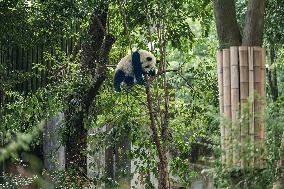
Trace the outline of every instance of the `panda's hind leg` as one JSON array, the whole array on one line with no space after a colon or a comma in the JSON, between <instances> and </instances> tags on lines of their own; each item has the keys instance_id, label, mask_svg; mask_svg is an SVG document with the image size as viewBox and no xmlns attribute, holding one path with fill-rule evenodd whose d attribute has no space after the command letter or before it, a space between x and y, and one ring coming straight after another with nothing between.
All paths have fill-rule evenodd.
<instances>
[{"instance_id":1,"label":"panda's hind leg","mask_svg":"<svg viewBox=\"0 0 284 189\"><path fill-rule=\"evenodd\" d=\"M126 76L124 80L124 81L127 85L127 86L129 90L132 86L133 88L134 82L134 77L128 76Z\"/></svg>"},{"instance_id":2,"label":"panda's hind leg","mask_svg":"<svg viewBox=\"0 0 284 189\"><path fill-rule=\"evenodd\" d=\"M117 70L114 77L114 87L116 92L120 92L121 90L120 86L121 84L125 79L125 73L121 70Z\"/></svg>"}]
</instances>

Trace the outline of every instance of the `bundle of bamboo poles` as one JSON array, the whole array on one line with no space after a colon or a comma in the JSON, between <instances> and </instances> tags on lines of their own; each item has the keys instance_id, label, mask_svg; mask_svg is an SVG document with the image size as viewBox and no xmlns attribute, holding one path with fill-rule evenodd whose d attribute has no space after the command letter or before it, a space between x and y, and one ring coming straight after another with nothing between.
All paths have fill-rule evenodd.
<instances>
[{"instance_id":1,"label":"bundle of bamboo poles","mask_svg":"<svg viewBox=\"0 0 284 189\"><path fill-rule=\"evenodd\" d=\"M221 133L222 164L227 167L251 167L262 168L264 164L264 136L265 138L264 121L265 95L265 48L253 47L239 46L241 47L231 47L218 52L217 56L218 70L218 78L219 96L220 112L223 118L220 125Z\"/></svg>"}]
</instances>

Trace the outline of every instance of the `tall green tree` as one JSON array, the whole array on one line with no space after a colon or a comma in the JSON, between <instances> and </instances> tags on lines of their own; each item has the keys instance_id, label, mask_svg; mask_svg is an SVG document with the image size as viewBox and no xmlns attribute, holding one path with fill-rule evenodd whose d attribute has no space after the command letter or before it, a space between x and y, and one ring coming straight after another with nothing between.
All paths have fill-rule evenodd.
<instances>
[{"instance_id":1,"label":"tall green tree","mask_svg":"<svg viewBox=\"0 0 284 189\"><path fill-rule=\"evenodd\" d=\"M106 78L107 69L106 64L107 66L110 51L115 40L114 35L107 33L107 29L106 29L109 5L108 1L97 1L94 5L94 9L90 21L87 39L82 43L81 64L81 78L80 80L88 83L80 83L83 84L76 93L69 98L68 107L65 112L66 116L68 133L66 156L67 162L67 167L79 169L86 172L87 166L86 152L87 148L87 136L88 122L87 120L90 115L92 106L97 94L98 94L101 86ZM79 102L81 107L78 112L77 106L73 105Z\"/></svg>"}]
</instances>

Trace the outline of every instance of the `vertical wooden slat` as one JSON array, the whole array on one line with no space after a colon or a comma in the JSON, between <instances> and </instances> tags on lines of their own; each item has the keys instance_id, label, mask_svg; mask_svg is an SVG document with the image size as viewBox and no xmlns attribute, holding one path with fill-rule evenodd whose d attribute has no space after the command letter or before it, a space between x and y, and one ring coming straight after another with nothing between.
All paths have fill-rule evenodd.
<instances>
[{"instance_id":1,"label":"vertical wooden slat","mask_svg":"<svg viewBox=\"0 0 284 189\"><path fill-rule=\"evenodd\" d=\"M18 49L14 46L12 46L12 66L13 64L12 72L14 75L16 79L19 78L16 76L17 66L17 56L18 52L17 51ZM16 81L14 80L13 86L13 90L17 91L17 80Z\"/></svg>"},{"instance_id":2,"label":"vertical wooden slat","mask_svg":"<svg viewBox=\"0 0 284 189\"><path fill-rule=\"evenodd\" d=\"M41 77L38 67L38 65L35 71L36 73L36 90L40 88L41 86L41 79L40 75ZM40 57L39 53L40 51L40 47L38 44L36 47L36 63L39 64L40 64Z\"/></svg>"},{"instance_id":3,"label":"vertical wooden slat","mask_svg":"<svg viewBox=\"0 0 284 189\"><path fill-rule=\"evenodd\" d=\"M2 107L4 103L4 92L2 87L4 86L1 86L2 85L0 82L0 108L2 108ZM2 56L3 56L3 45L1 41L0 42L0 67L3 66L3 69L5 67ZM2 175L1 175L3 170L1 169L2 165L1 164L3 163L0 163L0 176L4 176ZM0 81L4 78L1 78L4 76L0 75ZM1 138L2 139L1 137L0 141L1 142L2 142ZM0 72L2 75L3 73ZM1 147L1 143L0 143L0 144Z\"/></svg>"},{"instance_id":4,"label":"vertical wooden slat","mask_svg":"<svg viewBox=\"0 0 284 189\"><path fill-rule=\"evenodd\" d=\"M28 81L27 84L27 92L31 92L32 88L32 75L31 77L32 69L32 52L33 50L29 48L27 51L27 70L29 74L29 77L27 81Z\"/></svg>"},{"instance_id":5,"label":"vertical wooden slat","mask_svg":"<svg viewBox=\"0 0 284 189\"><path fill-rule=\"evenodd\" d=\"M46 62L44 55L45 49L44 45L41 50L40 57L41 55L41 62L44 68L41 72L41 76L42 80L41 79L42 83L42 86L45 87L47 83L47 76L46 72L47 74L46 68L47 70L47 60Z\"/></svg>"},{"instance_id":6,"label":"vertical wooden slat","mask_svg":"<svg viewBox=\"0 0 284 189\"><path fill-rule=\"evenodd\" d=\"M239 46L239 54L240 74L240 102L241 112L243 115L248 113L246 109L248 101L247 101L249 94L249 74L248 55L248 47L243 46ZM246 149L248 142L249 126L247 118L245 117L243 121L242 119L241 126L241 167L247 167L248 163L245 157L246 153Z\"/></svg>"},{"instance_id":7,"label":"vertical wooden slat","mask_svg":"<svg viewBox=\"0 0 284 189\"><path fill-rule=\"evenodd\" d=\"M223 85L224 105L224 115L227 121L225 128L225 138L224 143L226 151L226 165L229 166L230 166L232 162L231 149L229 145L231 144L231 126L230 122L231 118L231 87L230 68L230 54L229 49L224 49L223 52Z\"/></svg>"},{"instance_id":8,"label":"vertical wooden slat","mask_svg":"<svg viewBox=\"0 0 284 189\"><path fill-rule=\"evenodd\" d=\"M261 129L260 134L261 147L263 151L263 152L261 155L261 165L263 165L259 168L263 168L265 165L265 128L265 124L264 126L265 121L265 117L266 93L266 68L265 64L266 60L266 52L264 48L262 48L262 52L261 67L261 92L260 96L262 97L261 113L262 113L260 122L261 126L260 124Z\"/></svg>"},{"instance_id":9,"label":"vertical wooden slat","mask_svg":"<svg viewBox=\"0 0 284 189\"><path fill-rule=\"evenodd\" d=\"M3 45L1 41L0 42L0 65L3 65L3 58L2 60L3 52Z\"/></svg>"},{"instance_id":10,"label":"vertical wooden slat","mask_svg":"<svg viewBox=\"0 0 284 189\"><path fill-rule=\"evenodd\" d=\"M53 70L52 70L54 66L53 56L55 56L55 49L53 48L51 48L51 55L52 59L50 63L50 73L49 71L50 75L50 83L53 83L54 79L53 72Z\"/></svg>"},{"instance_id":11,"label":"vertical wooden slat","mask_svg":"<svg viewBox=\"0 0 284 189\"><path fill-rule=\"evenodd\" d=\"M232 133L231 133L233 145L233 164L235 165L239 165L240 150L239 146L240 138L240 127L238 123L239 113L240 96L239 93L239 64L238 51L238 47L230 47L230 61L231 89L231 107L232 127Z\"/></svg>"},{"instance_id":12,"label":"vertical wooden slat","mask_svg":"<svg viewBox=\"0 0 284 189\"><path fill-rule=\"evenodd\" d=\"M261 111L263 114L261 124L261 131L260 135L262 140L264 140L265 136L264 121L264 114L265 108L266 102L265 104L266 96L266 72L265 61L266 53L264 48L262 48L262 52L261 55L262 55L260 68L261 70L261 86L260 95L262 98L262 102Z\"/></svg>"},{"instance_id":13,"label":"vertical wooden slat","mask_svg":"<svg viewBox=\"0 0 284 189\"><path fill-rule=\"evenodd\" d=\"M32 50L32 66L31 64L32 68L32 75L33 73L32 82L32 91L36 91L37 86L36 79L36 68L34 68L36 63L37 63L36 60L37 50L35 46Z\"/></svg>"},{"instance_id":14,"label":"vertical wooden slat","mask_svg":"<svg viewBox=\"0 0 284 189\"><path fill-rule=\"evenodd\" d=\"M69 55L71 55L73 52L73 38L71 37L70 39L69 37L68 48L69 46L68 51Z\"/></svg>"},{"instance_id":15,"label":"vertical wooden slat","mask_svg":"<svg viewBox=\"0 0 284 189\"><path fill-rule=\"evenodd\" d=\"M260 167L260 154L261 148L260 144L261 140L261 121L260 117L262 117L261 108L262 104L260 95L261 93L261 79L262 81L261 75L262 77L261 71L262 53L262 49L259 47L254 47L253 58L254 56L254 111L255 115L254 120L254 132L255 148L256 152L255 157L255 166Z\"/></svg>"},{"instance_id":16,"label":"vertical wooden slat","mask_svg":"<svg viewBox=\"0 0 284 189\"><path fill-rule=\"evenodd\" d=\"M15 77L16 77L15 84L15 89L18 93L19 91L18 83L19 81L19 76L18 78L19 74L18 73L19 69L18 71L19 65L17 64L19 64L18 60L19 54L19 47L18 49L15 45L13 48L14 48L14 53L13 57L14 63L14 73L16 74Z\"/></svg>"},{"instance_id":17,"label":"vertical wooden slat","mask_svg":"<svg viewBox=\"0 0 284 189\"><path fill-rule=\"evenodd\" d=\"M13 66L12 61L12 57L11 59L12 55L12 49L8 43L7 52L7 58L6 56L8 71L8 75L11 74Z\"/></svg>"},{"instance_id":18,"label":"vertical wooden slat","mask_svg":"<svg viewBox=\"0 0 284 189\"><path fill-rule=\"evenodd\" d=\"M38 64L40 64L41 69L39 70L38 71L38 88L41 87L43 87L43 72L42 68L43 64L42 50L42 46L40 45L38 45L38 54L37 52L38 56L37 54L38 58Z\"/></svg>"},{"instance_id":19,"label":"vertical wooden slat","mask_svg":"<svg viewBox=\"0 0 284 189\"><path fill-rule=\"evenodd\" d=\"M252 168L254 165L254 146L253 148L254 142L254 133L255 135L254 126L254 97L253 99L254 95L254 52L253 47L248 47L248 51L249 69L249 96L251 99L249 110L249 132L250 144L253 150L251 150L251 154L250 165Z\"/></svg>"},{"instance_id":20,"label":"vertical wooden slat","mask_svg":"<svg viewBox=\"0 0 284 189\"><path fill-rule=\"evenodd\" d=\"M67 40L66 38L62 38L61 50L65 52L67 54L68 53Z\"/></svg>"},{"instance_id":21,"label":"vertical wooden slat","mask_svg":"<svg viewBox=\"0 0 284 189\"><path fill-rule=\"evenodd\" d=\"M25 78L23 78L24 70L24 57L25 53L24 52L24 48L21 47L20 50L20 63L19 61L20 65L19 64L20 68L20 71L22 74L19 86L20 88L20 92L23 93L25 92L24 88L25 82Z\"/></svg>"},{"instance_id":22,"label":"vertical wooden slat","mask_svg":"<svg viewBox=\"0 0 284 189\"><path fill-rule=\"evenodd\" d=\"M218 75L218 79L219 97L219 102L220 114L223 115L224 113L224 107L223 90L223 55L222 51L219 51L217 54L217 63ZM225 148L224 142L225 130L224 124L221 118L220 124L221 140L221 150L223 151ZM226 156L222 152L221 159L222 163L224 164Z\"/></svg>"},{"instance_id":23,"label":"vertical wooden slat","mask_svg":"<svg viewBox=\"0 0 284 189\"><path fill-rule=\"evenodd\" d=\"M25 75L27 74L27 50L24 50L23 48L22 59L22 70ZM22 89L23 93L27 94L27 85L28 83L26 75L22 83Z\"/></svg>"},{"instance_id":24,"label":"vertical wooden slat","mask_svg":"<svg viewBox=\"0 0 284 189\"><path fill-rule=\"evenodd\" d=\"M51 62L50 58L48 58L47 62L46 76L47 80L47 84L50 84L50 76ZM49 46L47 52L48 53L48 57L51 55L51 50Z\"/></svg>"}]
</instances>

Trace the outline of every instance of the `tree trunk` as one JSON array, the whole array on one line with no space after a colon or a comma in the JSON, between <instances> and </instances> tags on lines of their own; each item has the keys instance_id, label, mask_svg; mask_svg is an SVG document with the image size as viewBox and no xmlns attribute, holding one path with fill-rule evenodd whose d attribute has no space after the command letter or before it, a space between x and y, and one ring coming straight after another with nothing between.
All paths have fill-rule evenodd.
<instances>
[{"instance_id":1,"label":"tree trunk","mask_svg":"<svg viewBox=\"0 0 284 189\"><path fill-rule=\"evenodd\" d=\"M106 65L111 48L115 40L114 36L105 32L108 9L108 5L105 1L96 6L90 22L89 35L89 39L83 43L82 47L81 62L81 66L82 80L91 76L93 78L89 88L85 88L81 86L76 94L68 99L69 103L65 113L66 119L66 126L69 131L67 138L66 153L66 168L74 168L84 173L87 171L87 156L86 152L87 146L87 126L84 121L90 115L90 108L103 82L106 78ZM78 103L80 103L80 110L78 110Z\"/></svg>"},{"instance_id":2,"label":"tree trunk","mask_svg":"<svg viewBox=\"0 0 284 189\"><path fill-rule=\"evenodd\" d=\"M243 45L246 46L262 46L263 38L264 20L265 0L249 0L248 4L247 9L245 24L243 35Z\"/></svg>"},{"instance_id":3,"label":"tree trunk","mask_svg":"<svg viewBox=\"0 0 284 189\"><path fill-rule=\"evenodd\" d=\"M159 157L160 161L158 164L159 168L159 178L158 189L170 189L170 181L168 169L168 164L166 155L165 152L161 158L161 156Z\"/></svg>"},{"instance_id":4,"label":"tree trunk","mask_svg":"<svg viewBox=\"0 0 284 189\"><path fill-rule=\"evenodd\" d=\"M147 107L149 112L150 120L150 127L152 131L153 139L154 143L155 143L158 155L159 160L158 165L158 172L159 176L158 189L170 189L170 183L168 167L167 153L165 145L165 140L163 144L162 141L164 139L161 139L158 133L157 125L154 116L155 118L155 112L153 106L153 102L152 95L148 78L146 76L146 87L147 103Z\"/></svg>"},{"instance_id":5,"label":"tree trunk","mask_svg":"<svg viewBox=\"0 0 284 189\"><path fill-rule=\"evenodd\" d=\"M240 46L241 44L241 36L239 28L237 23L235 6L234 1L235 0L214 0L214 13L216 22L217 32L219 40L219 44L221 49L227 48L231 46Z\"/></svg>"}]
</instances>

